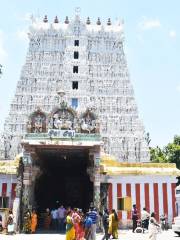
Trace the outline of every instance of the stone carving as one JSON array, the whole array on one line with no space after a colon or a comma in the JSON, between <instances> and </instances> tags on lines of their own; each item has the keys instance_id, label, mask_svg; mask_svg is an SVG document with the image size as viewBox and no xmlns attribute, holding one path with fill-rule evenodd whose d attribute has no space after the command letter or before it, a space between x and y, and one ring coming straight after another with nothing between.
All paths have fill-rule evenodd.
<instances>
[{"instance_id":1,"label":"stone carving","mask_svg":"<svg viewBox=\"0 0 180 240\"><path fill-rule=\"evenodd\" d=\"M87 133L95 132L96 128L96 118L94 114L88 109L82 116L81 123L81 128L82 132L89 132Z\"/></svg>"},{"instance_id":2,"label":"stone carving","mask_svg":"<svg viewBox=\"0 0 180 240\"><path fill-rule=\"evenodd\" d=\"M7 153L10 159L18 152L17 147L22 138L26 132L45 132L45 119L36 118L33 127L30 120L27 127L28 117L39 105L43 111L50 113L59 102L57 94L57 89L65 89L67 104L71 106L72 98L78 98L77 115L90 105L96 106L95 114L99 117L90 121L84 118L74 119L74 121L58 116L47 120L48 128L53 128L60 129L64 128L69 129L73 128L83 133L94 133L99 131L102 137L106 139L105 152L114 155L119 161L138 162L145 162L149 161L149 150L144 137L144 127L138 116L138 112L134 96L133 88L130 80L126 58L124 51L124 37L122 23L115 24L113 23L107 27L106 23L99 25L83 22L80 17L76 17L67 23L60 23L44 24L38 21L30 26L29 33L29 37L30 41L25 64L22 69L20 78L17 84L16 92L10 108L9 115L5 121L4 130L18 136L19 142L15 145L11 139L10 142L11 150ZM76 61L72 58L75 47L79 54L79 58L77 62L78 69L78 73L73 73L73 67ZM78 82L78 89L73 89L72 84L73 80ZM79 46L74 47L74 40L79 40ZM121 139L123 139L123 145L121 145Z\"/></svg>"},{"instance_id":3,"label":"stone carving","mask_svg":"<svg viewBox=\"0 0 180 240\"><path fill-rule=\"evenodd\" d=\"M37 133L46 132L46 115L42 112L39 110L37 110L37 111L30 115L30 118L27 124L27 131L33 133Z\"/></svg>"},{"instance_id":4,"label":"stone carving","mask_svg":"<svg viewBox=\"0 0 180 240\"><path fill-rule=\"evenodd\" d=\"M49 128L54 129L63 129L61 130L67 129L69 130L74 129L75 113L75 111L70 108L66 108L68 107L64 108L60 108L54 111L51 115L49 121Z\"/></svg>"}]
</instances>

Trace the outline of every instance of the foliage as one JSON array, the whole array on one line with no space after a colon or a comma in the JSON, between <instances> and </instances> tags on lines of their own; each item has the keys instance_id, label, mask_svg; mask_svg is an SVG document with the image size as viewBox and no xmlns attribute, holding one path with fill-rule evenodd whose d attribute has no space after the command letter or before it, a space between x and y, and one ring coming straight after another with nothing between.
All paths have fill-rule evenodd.
<instances>
[{"instance_id":1,"label":"foliage","mask_svg":"<svg viewBox=\"0 0 180 240\"><path fill-rule=\"evenodd\" d=\"M168 163L176 163L176 165L180 170L180 136L176 135L174 138L173 142L168 144L163 148L161 150L161 148L157 146L156 148L150 148L150 158L152 162L156 162L163 163L167 162Z\"/></svg>"}]
</instances>

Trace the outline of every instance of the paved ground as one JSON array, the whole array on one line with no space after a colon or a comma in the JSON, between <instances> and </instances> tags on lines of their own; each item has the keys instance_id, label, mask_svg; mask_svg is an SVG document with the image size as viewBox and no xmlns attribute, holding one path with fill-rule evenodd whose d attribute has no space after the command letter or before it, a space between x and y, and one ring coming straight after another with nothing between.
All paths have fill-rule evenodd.
<instances>
[{"instance_id":1,"label":"paved ground","mask_svg":"<svg viewBox=\"0 0 180 240\"><path fill-rule=\"evenodd\" d=\"M63 240L65 239L65 235L57 234L32 234L34 235L28 234L17 234L12 236L6 235L0 235L0 240L12 240L10 239L17 240ZM148 240L148 233L142 234L133 233L130 231L120 231L119 234L119 239L122 240ZM180 239L180 238L170 230L159 234L158 233L157 240L176 240ZM102 234L97 234L97 240L101 240L102 236Z\"/></svg>"}]
</instances>

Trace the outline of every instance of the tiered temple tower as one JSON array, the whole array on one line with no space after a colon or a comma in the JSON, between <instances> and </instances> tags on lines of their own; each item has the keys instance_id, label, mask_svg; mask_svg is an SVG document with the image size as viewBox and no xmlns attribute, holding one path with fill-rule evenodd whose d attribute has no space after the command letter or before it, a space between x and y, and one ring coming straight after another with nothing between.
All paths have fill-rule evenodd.
<instances>
[{"instance_id":1,"label":"tiered temple tower","mask_svg":"<svg viewBox=\"0 0 180 240\"><path fill-rule=\"evenodd\" d=\"M64 22L56 17L53 23L49 23L46 15L42 22L34 20L29 29L29 47L26 58L25 64L22 69L20 79L17 84L15 95L12 101L8 117L5 122L4 129L3 141L0 148L1 158L8 158L13 159L16 154L21 151L20 141L27 131L27 124L29 115L40 108L43 112L50 113L55 106L57 106L61 100L56 93L62 89L65 93L64 100L80 114L88 108L90 109L98 116L100 128L100 132L104 144L103 148L106 153L113 155L121 162L149 162L149 152L144 133L144 127L138 116L137 106L135 101L133 88L130 81L126 59L123 46L124 42L123 23L119 22L112 25L110 18L106 23L102 24L99 18L95 24L91 22L89 18L84 23L77 14L74 19L70 21L67 16Z\"/></svg>"}]
</instances>

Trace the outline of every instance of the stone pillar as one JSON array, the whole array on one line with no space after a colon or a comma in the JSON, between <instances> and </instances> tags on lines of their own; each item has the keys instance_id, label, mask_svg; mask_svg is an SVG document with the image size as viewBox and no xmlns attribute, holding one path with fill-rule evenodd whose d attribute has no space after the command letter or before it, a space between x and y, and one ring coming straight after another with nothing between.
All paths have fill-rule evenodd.
<instances>
[{"instance_id":1,"label":"stone pillar","mask_svg":"<svg viewBox=\"0 0 180 240\"><path fill-rule=\"evenodd\" d=\"M24 210L30 209L32 208L31 201L31 185L32 183L31 178L32 174L31 170L32 168L30 164L29 166L25 166L24 169L24 174L23 183L24 187L23 192L23 197L22 201L23 199Z\"/></svg>"},{"instance_id":2,"label":"stone pillar","mask_svg":"<svg viewBox=\"0 0 180 240\"><path fill-rule=\"evenodd\" d=\"M100 203L101 205L100 200L100 150L98 147L98 149L94 154L94 206L98 209L100 209Z\"/></svg>"},{"instance_id":3,"label":"stone pillar","mask_svg":"<svg viewBox=\"0 0 180 240\"><path fill-rule=\"evenodd\" d=\"M108 197L108 193L109 183L101 183L101 193L100 191L101 199L101 210L100 208L101 212L105 209L108 209L108 203L107 199Z\"/></svg>"},{"instance_id":4,"label":"stone pillar","mask_svg":"<svg viewBox=\"0 0 180 240\"><path fill-rule=\"evenodd\" d=\"M31 188L30 192L31 190L30 198L31 196L30 202L31 206L33 207L31 208L36 208L36 204L37 206L35 199L34 193L35 191L35 186L37 178L41 175L39 174L41 174L40 167L37 166L33 166L32 169L32 179L31 184Z\"/></svg>"}]
</instances>

